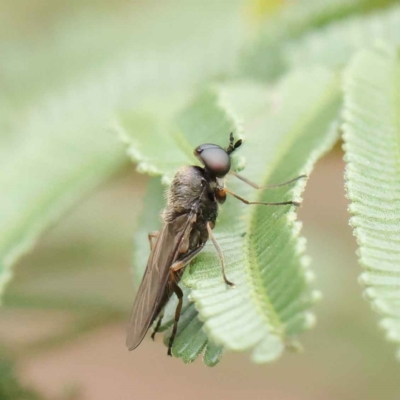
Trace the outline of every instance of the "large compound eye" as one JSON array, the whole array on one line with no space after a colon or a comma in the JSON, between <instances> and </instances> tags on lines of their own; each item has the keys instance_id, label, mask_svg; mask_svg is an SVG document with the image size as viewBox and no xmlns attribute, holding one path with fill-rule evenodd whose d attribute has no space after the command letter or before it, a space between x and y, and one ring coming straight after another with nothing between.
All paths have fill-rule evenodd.
<instances>
[{"instance_id":1,"label":"large compound eye","mask_svg":"<svg viewBox=\"0 0 400 400\"><path fill-rule=\"evenodd\" d=\"M226 151L219 146L214 144L204 144L197 147L194 152L195 156L204 164L205 168L217 177L222 178L229 172L231 165L231 161L229 156Z\"/></svg>"}]
</instances>

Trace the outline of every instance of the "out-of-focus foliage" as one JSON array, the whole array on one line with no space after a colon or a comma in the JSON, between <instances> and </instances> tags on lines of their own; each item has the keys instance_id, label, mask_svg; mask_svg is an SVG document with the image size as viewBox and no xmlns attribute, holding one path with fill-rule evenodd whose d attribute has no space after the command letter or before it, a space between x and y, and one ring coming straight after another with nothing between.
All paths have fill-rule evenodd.
<instances>
[{"instance_id":1,"label":"out-of-focus foliage","mask_svg":"<svg viewBox=\"0 0 400 400\"><path fill-rule=\"evenodd\" d=\"M0 358L0 399L5 400L44 400L39 394L32 390L26 387L22 386L20 382L17 380L14 369L14 366L11 360L4 358Z\"/></svg>"},{"instance_id":2,"label":"out-of-focus foliage","mask_svg":"<svg viewBox=\"0 0 400 400\"><path fill-rule=\"evenodd\" d=\"M343 68L358 49L369 46L374 43L387 43L396 46L400 45L400 5L393 5L392 7L362 17L358 16L351 17L339 22L335 22L320 31L313 31L296 40L287 43L283 46L283 50L286 68L307 68L311 65L316 64L320 64L332 68Z\"/></svg>"},{"instance_id":3,"label":"out-of-focus foliage","mask_svg":"<svg viewBox=\"0 0 400 400\"><path fill-rule=\"evenodd\" d=\"M350 221L359 245L359 262L365 270L361 276L360 281L367 286L365 294L376 311L384 317L380 325L386 330L388 340L400 343L400 296L399 292L400 258L400 104L400 55L394 48L371 51L363 51L356 55L346 71L345 81L344 136L345 146L347 190L351 204L349 210L353 216Z\"/></svg>"},{"instance_id":4,"label":"out-of-focus foliage","mask_svg":"<svg viewBox=\"0 0 400 400\"><path fill-rule=\"evenodd\" d=\"M325 27L335 26L338 22L348 17L344 24L351 23L352 15L363 14L367 11L397 2L394 0L330 0L326 1L314 0L299 0L292 2L285 7L281 7L279 12L264 20L259 26L253 42L249 45L240 61L240 70L245 76L249 75L260 80L272 80L290 69L291 53L287 54L287 46L296 54L298 47L297 43L309 35L323 38ZM361 45L380 35L379 31L365 31L363 20L368 17L356 18L353 29L343 30L336 42L343 39L340 44L345 50L338 48L340 55L344 53L355 40L362 41ZM316 50L303 60L302 56L297 57L300 63L308 66L317 62L321 57L320 53L329 55L331 59L337 59L336 51L330 51L320 47L313 46L310 50ZM348 42L346 34L353 37ZM395 27L394 31L399 31Z\"/></svg>"}]
</instances>

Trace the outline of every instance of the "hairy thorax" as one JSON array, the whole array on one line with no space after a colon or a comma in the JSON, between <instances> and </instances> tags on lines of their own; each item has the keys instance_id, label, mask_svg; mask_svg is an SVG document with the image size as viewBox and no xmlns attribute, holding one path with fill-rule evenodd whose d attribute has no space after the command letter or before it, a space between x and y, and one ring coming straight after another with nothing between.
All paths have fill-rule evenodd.
<instances>
[{"instance_id":1,"label":"hairy thorax","mask_svg":"<svg viewBox=\"0 0 400 400\"><path fill-rule=\"evenodd\" d=\"M196 166L186 166L179 169L174 178L167 192L167 206L163 213L163 218L165 222L172 222L177 216L185 214L191 211L195 202L200 202L199 211L197 217L198 222L205 222L210 221L215 223L217 215L218 207L215 198L215 181L206 178L203 168Z\"/></svg>"}]
</instances>

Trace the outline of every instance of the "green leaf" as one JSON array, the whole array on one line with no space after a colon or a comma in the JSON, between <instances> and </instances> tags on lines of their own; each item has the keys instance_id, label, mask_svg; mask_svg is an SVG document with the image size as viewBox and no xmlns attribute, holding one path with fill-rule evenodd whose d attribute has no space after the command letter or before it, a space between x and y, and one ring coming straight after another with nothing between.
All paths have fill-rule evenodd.
<instances>
[{"instance_id":1,"label":"green leaf","mask_svg":"<svg viewBox=\"0 0 400 400\"><path fill-rule=\"evenodd\" d=\"M364 293L374 308L382 317L381 325L386 331L387 338L400 344L400 297L399 292L400 260L400 123L400 57L393 48L362 51L355 56L346 72L344 88L345 92L344 124L343 128L344 132L346 169L346 181L347 195L351 202L349 210L352 215L350 222L359 245L358 255L360 264L365 270L359 279L367 288Z\"/></svg>"},{"instance_id":2,"label":"green leaf","mask_svg":"<svg viewBox=\"0 0 400 400\"><path fill-rule=\"evenodd\" d=\"M204 354L203 361L206 366L212 367L218 364L222 357L223 353L223 347L214 344L210 342L208 342Z\"/></svg>"},{"instance_id":3,"label":"green leaf","mask_svg":"<svg viewBox=\"0 0 400 400\"><path fill-rule=\"evenodd\" d=\"M247 44L244 54L240 61L240 72L246 76L250 75L263 80L271 80L287 72L292 65L288 62L287 45L292 53L296 53L298 42L302 43L302 38L309 34L318 39L325 36L322 28L326 26L330 29L329 23L337 25L341 24L340 20L355 14L361 14L374 9L383 7L397 1L393 0L380 1L376 0L327 0L322 2L318 0L300 0L289 4L281 8L280 12L266 19L261 25L253 43ZM336 53L332 54L322 47L317 49L311 48L318 55L319 50L326 54L330 54L334 58ZM310 65L299 56L299 65ZM345 48L349 47L345 39L342 44ZM363 16L357 19L362 21ZM353 32L349 33L355 36Z\"/></svg>"},{"instance_id":4,"label":"green leaf","mask_svg":"<svg viewBox=\"0 0 400 400\"><path fill-rule=\"evenodd\" d=\"M4 350L2 348L2 356L0 360L0 396L2 400L11 400L15 399L32 400L45 400L34 388L28 387L22 383L17 375L15 366L14 361L4 354Z\"/></svg>"},{"instance_id":5,"label":"green leaf","mask_svg":"<svg viewBox=\"0 0 400 400\"><path fill-rule=\"evenodd\" d=\"M0 192L0 295L5 282L11 277L11 265L32 246L42 232L85 194L106 179L127 160L117 142L107 130L116 110L132 108L179 90L188 92L202 80L227 73L234 63L244 37L237 2L216 2L206 8L199 4L172 1L161 14L157 8L144 6L139 14L134 3L126 2L116 12L79 12L69 18L65 17L50 30L28 42L0 42L1 65L0 80L5 88L1 99L0 126L7 132L0 135L1 151Z\"/></svg>"},{"instance_id":6,"label":"green leaf","mask_svg":"<svg viewBox=\"0 0 400 400\"><path fill-rule=\"evenodd\" d=\"M230 199L222 208L215 232L226 257L228 277L236 284L236 289L229 289L222 283L218 259L210 244L187 271L184 281L192 289L191 297L195 302L209 338L228 349L238 351L252 349L252 359L257 362L269 362L280 355L288 338L298 334L310 327L313 317L308 310L315 299L307 284L309 273L304 255L304 240L298 238L299 226L290 207L277 207L247 206ZM248 162L243 174L248 178L261 184L282 182L304 173L309 174L314 163L337 140L337 130L329 128L337 115L340 103L340 94L338 90L338 78L325 70L315 70L307 74L292 74L281 83L274 93L272 106L268 113L268 103L261 93L254 95L255 86L223 88L222 93L222 103L238 118L244 121L244 128L248 138L242 150ZM300 181L294 186L259 192L228 179L228 186L250 200L259 201L280 201L299 198L305 183ZM251 101L252 107L241 113L240 104Z\"/></svg>"},{"instance_id":7,"label":"green leaf","mask_svg":"<svg viewBox=\"0 0 400 400\"><path fill-rule=\"evenodd\" d=\"M282 48L285 68L307 68L311 65L322 65L333 68L343 68L357 50L369 45L374 42L386 42L396 45L400 45L400 8L397 4L382 11L376 12L370 15L351 17L341 21L335 22L322 30L317 30L305 35L299 39L287 42Z\"/></svg>"},{"instance_id":8,"label":"green leaf","mask_svg":"<svg viewBox=\"0 0 400 400\"><path fill-rule=\"evenodd\" d=\"M178 168L183 165L196 163L196 159L193 155L193 150L198 144L198 138L202 138L205 142L209 142L220 136L220 132L231 132L237 129L234 122L229 120L227 114L217 105L218 99L215 92L210 90L203 92L197 99L192 99L190 95L184 95L175 103L169 98L164 103L170 102L168 108L170 114L176 117L158 115L155 119L152 103L141 110L122 114L119 121L116 131L120 137L128 146L128 153L137 165L138 171L155 175L162 175L164 182L168 183L172 178ZM182 98L191 103L188 109L180 112L180 108L183 104ZM227 134L219 144L226 146Z\"/></svg>"},{"instance_id":9,"label":"green leaf","mask_svg":"<svg viewBox=\"0 0 400 400\"><path fill-rule=\"evenodd\" d=\"M241 1L214 2L205 7L201 3L172 0L160 10L156 2L137 3L118 0L119 4L111 3L102 6L97 2L91 5L86 2L78 3L61 11L55 21L35 27L35 34L28 37L22 34L13 39L0 36L0 54L2 61L0 80L4 89L2 95L14 105L29 105L45 92L51 94L59 91L61 86L72 91L89 84L100 85L103 96L113 94L116 82L121 86L126 85L125 95L119 105L125 107L130 96L137 100L151 92L155 95L162 91L185 87L207 78L228 73L237 59L239 50L246 36L245 28L240 11ZM4 21L10 31L23 32L26 26L16 25L17 18L11 16ZM29 68L17 67L29 63ZM26 8L21 7L21 12L26 12ZM196 20L196 30L192 27Z\"/></svg>"},{"instance_id":10,"label":"green leaf","mask_svg":"<svg viewBox=\"0 0 400 400\"><path fill-rule=\"evenodd\" d=\"M236 285L235 289L227 288L222 280L219 260L212 245L208 243L205 249L185 271L182 282L191 289L190 297L194 302L203 324L198 321L196 311L189 304L184 311L173 353L190 363L206 345L205 331L209 341L204 358L207 365L213 365L218 361L222 350L217 345L236 351L252 350L252 359L257 362L269 362L279 357L288 341L312 325L314 318L308 309L318 296L310 290L308 282L311 278L307 259L304 255L304 239L298 237L300 226L291 207L247 206L230 197L221 208L215 232L226 259L228 276ZM341 99L339 77L322 68L307 72L291 74L273 90L244 82L220 85L214 92L203 93L175 118L171 118L172 124L165 132L176 132L172 141L179 140L183 160L189 156L194 146L211 140L226 147L229 133L235 126L234 121L240 121L247 138L241 152L248 160L244 173L248 178L261 184L282 182L304 173L309 174L315 162L338 138L337 126L332 124L337 117ZM228 184L230 189L251 200L260 201L280 201L299 198L306 182L299 181L294 185L272 190L257 191L230 177ZM147 130L143 135L136 135L134 139L148 143L158 139ZM125 132L135 132L136 126L124 126ZM157 148L146 146L153 151L147 158L153 158ZM170 176L171 171L167 169L165 173ZM173 300L168 306L174 308Z\"/></svg>"},{"instance_id":11,"label":"green leaf","mask_svg":"<svg viewBox=\"0 0 400 400\"><path fill-rule=\"evenodd\" d=\"M124 164L125 159L122 149L109 133L102 131L101 126L87 118L85 105L77 98L71 109L68 109L68 104L58 103L60 109L47 106L47 118L40 114L44 110L40 108L39 115L31 114L21 116L23 123L19 133L24 133L24 140L15 147L5 148L2 152L2 167L0 175L0 218L1 222L0 243L0 292L11 276L10 267L20 256L32 246L44 229L56 221L69 207L90 190L106 179Z\"/></svg>"}]
</instances>

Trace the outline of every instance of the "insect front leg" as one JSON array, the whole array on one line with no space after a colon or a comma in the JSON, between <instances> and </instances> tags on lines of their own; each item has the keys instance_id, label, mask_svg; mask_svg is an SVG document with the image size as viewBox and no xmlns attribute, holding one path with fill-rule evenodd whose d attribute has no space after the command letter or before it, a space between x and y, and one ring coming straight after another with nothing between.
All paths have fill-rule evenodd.
<instances>
[{"instance_id":1,"label":"insect front leg","mask_svg":"<svg viewBox=\"0 0 400 400\"><path fill-rule=\"evenodd\" d=\"M230 171L230 174L236 177L250 186L256 189L257 189L278 188L295 182L300 179L307 178L307 175L301 175L295 178L285 182L278 184L269 185L261 186L251 181L245 177L233 171Z\"/></svg>"},{"instance_id":2,"label":"insect front leg","mask_svg":"<svg viewBox=\"0 0 400 400\"><path fill-rule=\"evenodd\" d=\"M217 241L216 240L214 235L212 231L212 227L210 221L208 221L206 225L209 236L213 243L215 248L216 248L219 259L220 259L221 265L222 274L224 281L228 286L235 287L235 284L227 279L225 272L225 261L223 253Z\"/></svg>"},{"instance_id":3,"label":"insect front leg","mask_svg":"<svg viewBox=\"0 0 400 400\"><path fill-rule=\"evenodd\" d=\"M158 231L153 231L149 233L148 234L148 238L150 246L150 250L152 251L154 247L154 244L153 239L158 238L160 232Z\"/></svg>"},{"instance_id":4,"label":"insect front leg","mask_svg":"<svg viewBox=\"0 0 400 400\"><path fill-rule=\"evenodd\" d=\"M261 205L275 206L292 205L297 207L301 205L300 204L299 202L292 201L278 202L254 202L248 201L248 200L225 188L225 192L231 195L237 199L248 205L258 204Z\"/></svg>"}]
</instances>

